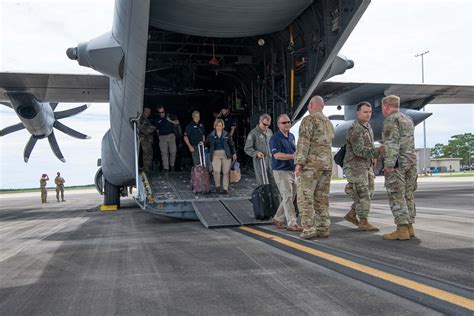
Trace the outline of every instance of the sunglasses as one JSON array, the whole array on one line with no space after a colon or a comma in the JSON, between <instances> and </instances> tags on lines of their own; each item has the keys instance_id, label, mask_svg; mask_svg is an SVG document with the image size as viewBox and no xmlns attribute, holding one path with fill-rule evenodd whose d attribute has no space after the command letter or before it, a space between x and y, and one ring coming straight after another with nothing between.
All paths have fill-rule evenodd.
<instances>
[{"instance_id":1,"label":"sunglasses","mask_svg":"<svg viewBox=\"0 0 474 316\"><path fill-rule=\"evenodd\" d=\"M265 127L269 127L270 125L271 124L267 124L262 121L261 122Z\"/></svg>"},{"instance_id":2,"label":"sunglasses","mask_svg":"<svg viewBox=\"0 0 474 316\"><path fill-rule=\"evenodd\" d=\"M290 124L291 124L291 121L283 121L285 122L280 122L280 124L285 124L283 125Z\"/></svg>"},{"instance_id":3,"label":"sunglasses","mask_svg":"<svg viewBox=\"0 0 474 316\"><path fill-rule=\"evenodd\" d=\"M159 114L164 114L166 112L162 111L158 111Z\"/></svg>"}]
</instances>

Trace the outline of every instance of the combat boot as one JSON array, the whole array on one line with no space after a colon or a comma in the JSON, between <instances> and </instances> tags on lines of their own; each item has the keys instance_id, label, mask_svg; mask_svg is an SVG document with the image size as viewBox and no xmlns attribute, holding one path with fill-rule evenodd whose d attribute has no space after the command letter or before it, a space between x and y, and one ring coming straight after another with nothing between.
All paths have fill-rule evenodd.
<instances>
[{"instance_id":1,"label":"combat boot","mask_svg":"<svg viewBox=\"0 0 474 316\"><path fill-rule=\"evenodd\" d=\"M397 230L396 230L393 232L388 234L384 234L383 237L384 240L409 240L410 238L409 230L408 229L408 225L397 225Z\"/></svg>"},{"instance_id":2,"label":"combat boot","mask_svg":"<svg viewBox=\"0 0 474 316\"><path fill-rule=\"evenodd\" d=\"M329 230L325 231L317 231L317 237L322 238L328 238L329 236Z\"/></svg>"},{"instance_id":3,"label":"combat boot","mask_svg":"<svg viewBox=\"0 0 474 316\"><path fill-rule=\"evenodd\" d=\"M415 237L415 232L413 224L408 224L408 228L410 237Z\"/></svg>"},{"instance_id":4,"label":"combat boot","mask_svg":"<svg viewBox=\"0 0 474 316\"><path fill-rule=\"evenodd\" d=\"M361 218L359 223L358 228L361 231L379 231L379 228L370 224L367 219L365 219Z\"/></svg>"},{"instance_id":5,"label":"combat boot","mask_svg":"<svg viewBox=\"0 0 474 316\"><path fill-rule=\"evenodd\" d=\"M357 226L359 225L359 220L357 218L356 214L355 209L351 209L344 217L345 220L350 222Z\"/></svg>"},{"instance_id":6,"label":"combat boot","mask_svg":"<svg viewBox=\"0 0 474 316\"><path fill-rule=\"evenodd\" d=\"M299 235L300 239L309 240L318 237L318 232L314 230L306 230L308 231L304 231Z\"/></svg>"}]
</instances>

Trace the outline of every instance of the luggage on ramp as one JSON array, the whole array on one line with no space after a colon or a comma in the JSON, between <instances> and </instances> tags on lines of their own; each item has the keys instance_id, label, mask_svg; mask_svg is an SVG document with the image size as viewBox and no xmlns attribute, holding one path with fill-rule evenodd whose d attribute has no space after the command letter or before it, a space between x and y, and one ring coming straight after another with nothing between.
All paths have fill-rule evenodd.
<instances>
[{"instance_id":1,"label":"luggage on ramp","mask_svg":"<svg viewBox=\"0 0 474 316\"><path fill-rule=\"evenodd\" d=\"M251 199L256 220L265 220L269 219L274 216L279 205L276 203L275 198L273 194L271 186L269 183L268 176L266 168L265 160L263 157L260 161L260 166L262 170L262 175L264 184L259 186L253 191Z\"/></svg>"},{"instance_id":2,"label":"luggage on ramp","mask_svg":"<svg viewBox=\"0 0 474 316\"><path fill-rule=\"evenodd\" d=\"M206 166L206 164L204 144L199 144L198 147L200 161L200 165L193 167L191 171L191 185L193 192L198 193L208 193L210 190L210 185L209 172Z\"/></svg>"}]
</instances>

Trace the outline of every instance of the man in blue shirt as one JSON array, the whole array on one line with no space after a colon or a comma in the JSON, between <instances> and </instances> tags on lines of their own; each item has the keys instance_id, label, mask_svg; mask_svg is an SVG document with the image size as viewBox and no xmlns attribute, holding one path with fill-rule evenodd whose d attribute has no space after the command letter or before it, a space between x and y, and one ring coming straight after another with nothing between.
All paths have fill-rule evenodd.
<instances>
[{"instance_id":1,"label":"man in blue shirt","mask_svg":"<svg viewBox=\"0 0 474 316\"><path fill-rule=\"evenodd\" d=\"M274 178L280 192L282 200L278 209L272 221L274 225L281 229L285 228L290 231L301 231L304 229L297 224L294 202L296 195L295 169L294 160L296 147L294 134L290 133L291 123L291 119L285 114L278 116L277 123L279 131L272 136L269 143L272 156L272 166ZM287 227L283 223L286 218Z\"/></svg>"},{"instance_id":2,"label":"man in blue shirt","mask_svg":"<svg viewBox=\"0 0 474 316\"><path fill-rule=\"evenodd\" d=\"M193 162L195 166L200 165L200 162L198 146L199 144L203 144L205 140L205 130L204 126L200 121L200 113L197 111L193 111L192 116L192 121L186 126L184 136L184 141L192 155Z\"/></svg>"},{"instance_id":3,"label":"man in blue shirt","mask_svg":"<svg viewBox=\"0 0 474 316\"><path fill-rule=\"evenodd\" d=\"M163 165L163 171L168 172L169 170L174 171L177 150L175 130L176 126L179 126L179 120L173 120L167 115L163 106L158 106L157 109L158 116L155 120L154 123L158 130L159 138L159 146L161 154Z\"/></svg>"},{"instance_id":4,"label":"man in blue shirt","mask_svg":"<svg viewBox=\"0 0 474 316\"><path fill-rule=\"evenodd\" d=\"M222 119L224 122L224 129L229 133L231 138L232 138L237 127L235 117L231 115L230 110L228 105L224 105L226 106L222 106L221 110L218 116L216 117Z\"/></svg>"}]
</instances>

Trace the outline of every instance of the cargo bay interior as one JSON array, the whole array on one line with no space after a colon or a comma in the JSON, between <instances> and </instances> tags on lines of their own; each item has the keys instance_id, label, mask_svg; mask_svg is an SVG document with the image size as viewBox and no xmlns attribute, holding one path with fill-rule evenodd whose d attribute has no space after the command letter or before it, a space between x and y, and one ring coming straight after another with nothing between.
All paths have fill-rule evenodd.
<instances>
[{"instance_id":1,"label":"cargo bay interior","mask_svg":"<svg viewBox=\"0 0 474 316\"><path fill-rule=\"evenodd\" d=\"M156 105L163 105L168 113L176 115L183 131L187 123L191 122L191 113L197 109L206 128L206 134L210 134L216 116L224 105L229 107L237 122L237 128L234 138L244 173L241 190L238 189L240 184L234 185L231 194L250 196L253 181L245 181L249 171L251 176L251 161L243 151L247 134L257 124L260 113L269 113L272 117L272 131L276 129L275 120L279 114L285 113L293 115L299 102L307 92L316 75L340 38L343 30L362 1L281 1L281 7L272 5L267 8L253 5L244 0L241 4L243 12L229 12L229 17L209 15L209 19L219 19L222 29L208 27L217 23L188 24L184 21L171 25L166 23L167 15L171 14L176 3L168 0L170 7L151 8L150 17L144 97L144 106L150 107L155 115ZM174 175L175 183L160 176L153 178L159 192L165 186L169 186L168 194L160 199L193 199L190 195L183 196L183 191L179 184L185 181L189 182L190 156L186 146L178 150L177 170L187 171L182 176ZM190 18L195 14L206 14L193 7L188 9ZM245 3L255 11L245 12ZM159 153L155 152L155 161L161 160ZM236 14L241 21L235 21ZM299 111L298 117L305 111Z\"/></svg>"}]
</instances>

